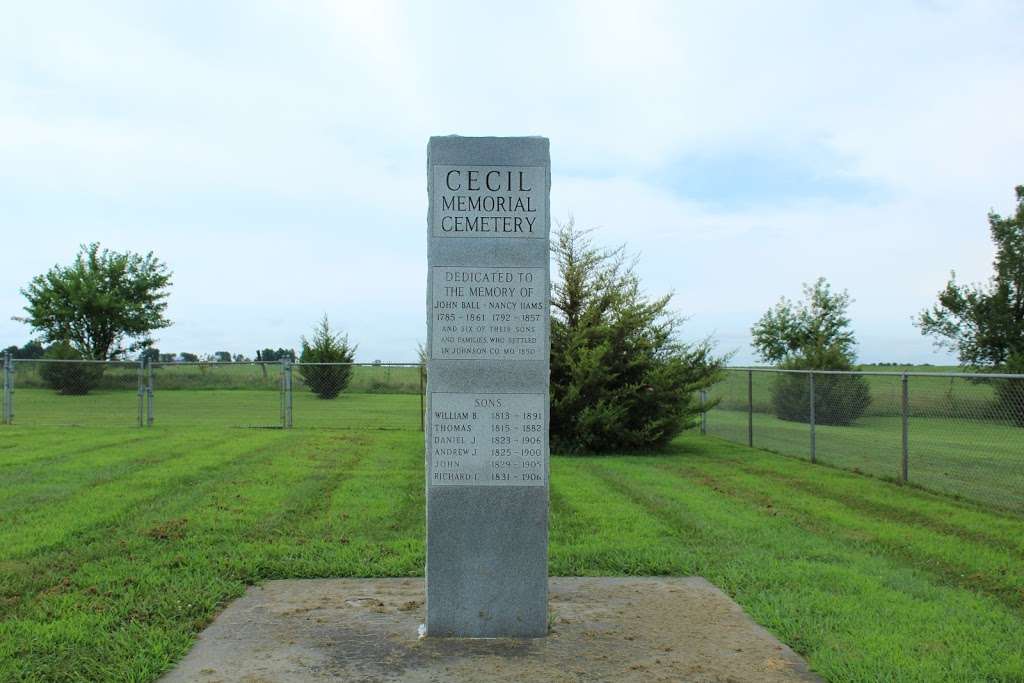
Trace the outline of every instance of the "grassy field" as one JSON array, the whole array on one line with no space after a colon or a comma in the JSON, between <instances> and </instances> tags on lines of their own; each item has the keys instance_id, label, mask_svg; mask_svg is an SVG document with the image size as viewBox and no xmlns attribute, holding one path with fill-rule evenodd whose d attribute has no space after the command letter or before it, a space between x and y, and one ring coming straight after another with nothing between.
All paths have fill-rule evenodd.
<instances>
[{"instance_id":1,"label":"grassy field","mask_svg":"<svg viewBox=\"0 0 1024 683\"><path fill-rule=\"evenodd\" d=\"M269 389L277 390L280 385L281 364L247 362L243 363L154 363L151 372L155 389L159 391L176 390ZM353 367L348 390L359 393L420 393L420 370L418 366L392 366L366 364ZM98 389L112 391L134 390L138 387L140 371L138 364L133 362L119 362L106 365L98 379ZM47 364L43 362L15 361L16 374L15 383L18 388L42 389L50 387L41 371ZM294 384L299 388L302 383L301 367L293 366ZM95 367L85 364L72 364L71 368ZM73 370L68 370L62 377L74 376Z\"/></svg>"},{"instance_id":2,"label":"grassy field","mask_svg":"<svg viewBox=\"0 0 1024 683\"><path fill-rule=\"evenodd\" d=\"M993 384L974 381L966 378L916 375L909 378L908 388L912 413L921 417L942 417L964 415L980 418L988 416L993 410L996 397ZM901 414L901 386L898 374L864 376L871 395L871 402L866 411L866 416L892 416ZM748 371L735 369L724 372L722 380L710 392L710 397L719 401L723 409L746 410L748 405ZM753 371L752 375L753 383L753 405L756 412L771 413L773 388L781 375L777 373ZM866 371L892 373L907 372L959 373L960 369L956 367L916 366L859 366Z\"/></svg>"},{"instance_id":3,"label":"grassy field","mask_svg":"<svg viewBox=\"0 0 1024 683\"><path fill-rule=\"evenodd\" d=\"M153 400L154 426L183 429L199 427L278 427L282 424L280 391L273 390L228 389L177 389L154 392ZM420 394L397 394L346 392L331 400L323 400L304 387L296 387L292 400L293 426L298 427L369 428L420 429ZM62 396L49 389L18 388L14 396L15 426L47 426L123 427L139 424L139 398L135 390L95 390L84 396Z\"/></svg>"},{"instance_id":4,"label":"grassy field","mask_svg":"<svg viewBox=\"0 0 1024 683\"><path fill-rule=\"evenodd\" d=\"M416 428L383 429L403 424L416 396L350 396L351 429L242 429L203 423L184 430L159 424L151 429L0 427L0 680L151 681L173 664L223 605L251 584L270 578L340 576L419 576L424 562L422 435ZM759 622L806 657L815 670L835 681L1024 680L1024 520L878 480L748 449L714 438L689 435L662 455L552 459L550 572L555 575L703 575L729 593Z\"/></svg>"},{"instance_id":5,"label":"grassy field","mask_svg":"<svg viewBox=\"0 0 1024 683\"><path fill-rule=\"evenodd\" d=\"M908 480L913 485L1018 512L1024 512L1024 430L1014 426L979 420L912 417L908 429ZM900 417L864 417L851 426L816 426L816 458L819 462L888 479L899 479L902 453L902 423ZM754 446L807 460L810 456L810 433L808 424L780 420L769 414L753 413ZM747 412L716 409L708 412L707 433L742 444L747 444Z\"/></svg>"}]
</instances>

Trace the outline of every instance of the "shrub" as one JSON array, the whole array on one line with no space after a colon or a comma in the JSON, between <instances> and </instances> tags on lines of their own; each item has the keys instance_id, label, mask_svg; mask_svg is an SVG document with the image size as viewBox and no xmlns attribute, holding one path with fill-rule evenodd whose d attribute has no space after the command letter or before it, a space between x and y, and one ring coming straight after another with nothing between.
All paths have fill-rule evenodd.
<instances>
[{"instance_id":1,"label":"shrub","mask_svg":"<svg viewBox=\"0 0 1024 683\"><path fill-rule=\"evenodd\" d=\"M1010 416L1017 427L1024 427L1024 379L994 379L996 404L993 411L1000 417ZM1010 374L1024 374L1024 353L1011 355L1003 366L998 368L999 372Z\"/></svg>"},{"instance_id":2,"label":"shrub","mask_svg":"<svg viewBox=\"0 0 1024 683\"><path fill-rule=\"evenodd\" d=\"M858 375L843 375L816 373L814 377L815 401L815 423L825 425L849 425L862 416L871 401L869 386L865 378ZM810 418L810 377L805 373L778 374L772 394L772 401L775 414L779 419L808 423ZM838 370L851 370L850 366L840 357L826 361L819 359L814 361L804 358L795 358L783 364L781 368L796 370L817 369L823 366Z\"/></svg>"},{"instance_id":3,"label":"shrub","mask_svg":"<svg viewBox=\"0 0 1024 683\"><path fill-rule=\"evenodd\" d=\"M44 362L40 370L40 376L48 387L63 395L84 395L97 386L104 373L104 367L102 363ZM56 342L47 349L42 360L65 361L83 361L85 356L67 342Z\"/></svg>"},{"instance_id":4,"label":"shrub","mask_svg":"<svg viewBox=\"0 0 1024 683\"><path fill-rule=\"evenodd\" d=\"M699 412L694 392L712 384L724 359L713 358L709 341L690 346L677 339L682 320L668 308L672 295L650 300L641 292L638 276L619 250L601 251L592 246L586 232L576 231L571 221L556 234L552 245L560 277L554 286L551 326L551 448L565 452L594 452L658 448L692 423Z\"/></svg>"},{"instance_id":5,"label":"shrub","mask_svg":"<svg viewBox=\"0 0 1024 683\"><path fill-rule=\"evenodd\" d=\"M847 310L852 300L847 292L834 293L825 278L819 278L814 284L804 284L804 299L797 303L784 297L761 317L752 329L754 347L761 359L777 364L780 369L851 371L854 363L856 343ZM861 376L815 374L815 421L820 424L849 425L863 414L871 400L868 382ZM800 372L777 377L771 396L776 416L784 420L810 422L810 389L808 376Z\"/></svg>"},{"instance_id":6,"label":"shrub","mask_svg":"<svg viewBox=\"0 0 1024 683\"><path fill-rule=\"evenodd\" d=\"M357 346L349 346L347 335L332 332L326 314L315 329L311 341L302 336L299 370L305 384L321 399L334 399L347 387L351 379L352 365L315 365L327 363L352 363Z\"/></svg>"}]
</instances>

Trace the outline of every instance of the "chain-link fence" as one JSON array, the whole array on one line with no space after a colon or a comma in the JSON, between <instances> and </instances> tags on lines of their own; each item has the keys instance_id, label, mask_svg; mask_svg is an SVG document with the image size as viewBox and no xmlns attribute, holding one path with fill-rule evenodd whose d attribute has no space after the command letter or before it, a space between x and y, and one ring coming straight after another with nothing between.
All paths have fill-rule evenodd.
<instances>
[{"instance_id":1,"label":"chain-link fence","mask_svg":"<svg viewBox=\"0 0 1024 683\"><path fill-rule=\"evenodd\" d=\"M319 428L422 429L424 373L419 363L317 363L269 362L119 362L51 360L18 360L2 357L2 424L28 425L125 426L212 426L266 428L314 427Z\"/></svg>"},{"instance_id":2,"label":"chain-link fence","mask_svg":"<svg viewBox=\"0 0 1024 683\"><path fill-rule=\"evenodd\" d=\"M90 424L102 426L136 426L144 424L146 399L144 387L145 369L141 362L71 361L67 360L14 360L4 358L4 422L10 424L16 419L19 424L32 425L71 425Z\"/></svg>"},{"instance_id":3,"label":"chain-link fence","mask_svg":"<svg viewBox=\"0 0 1024 683\"><path fill-rule=\"evenodd\" d=\"M1024 512L1024 375L807 371L744 368L726 370L722 379L701 397L709 407L700 426L706 434L795 457L899 481L993 506Z\"/></svg>"}]
</instances>

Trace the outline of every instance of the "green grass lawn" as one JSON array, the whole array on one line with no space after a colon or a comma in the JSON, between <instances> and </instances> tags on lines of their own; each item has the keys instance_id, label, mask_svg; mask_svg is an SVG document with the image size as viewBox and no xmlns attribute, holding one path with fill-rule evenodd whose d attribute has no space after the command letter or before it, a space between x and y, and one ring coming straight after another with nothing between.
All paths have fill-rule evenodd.
<instances>
[{"instance_id":1,"label":"green grass lawn","mask_svg":"<svg viewBox=\"0 0 1024 683\"><path fill-rule=\"evenodd\" d=\"M423 438L418 429L418 396L352 396L347 403L306 407L338 411L337 429L302 429L297 406L295 430L244 429L208 422L157 424L152 428L0 426L0 680L152 681L186 652L199 631L247 585L271 578L346 576L420 576L424 562ZM812 667L828 679L865 681L1024 680L1024 521L929 493L732 444L716 438L687 435L663 455L552 459L550 572L555 575L703 575L736 599L752 617L807 658ZM192 401L180 409L183 420L196 407Z\"/></svg>"}]
</instances>

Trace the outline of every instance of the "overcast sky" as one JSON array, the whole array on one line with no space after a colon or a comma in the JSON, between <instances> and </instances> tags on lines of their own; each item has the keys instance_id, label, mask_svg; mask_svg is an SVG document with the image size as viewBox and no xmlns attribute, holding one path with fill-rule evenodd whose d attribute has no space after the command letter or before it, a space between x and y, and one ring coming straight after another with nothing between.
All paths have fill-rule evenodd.
<instances>
[{"instance_id":1,"label":"overcast sky","mask_svg":"<svg viewBox=\"0 0 1024 683\"><path fill-rule=\"evenodd\" d=\"M597 228L596 240L640 253L639 272L652 295L673 290L690 339L712 334L740 362L750 362L749 327L780 296L798 297L801 284L822 275L856 299L851 311L862 361L947 362L910 323L913 314L932 303L954 267L962 280L984 280L992 271L986 212L1011 213L1014 185L1024 184L1024 4L1019 2L819 3L558 3L214 2L36 3L4 2L0 40L0 346L27 341L29 329L9 319L24 305L18 289L53 264L69 262L82 242L157 254L175 271L169 313L174 325L158 334L162 351L254 353L258 347L294 347L324 311L359 344L358 360L411 360L425 333L426 230L425 149L430 134L545 135L552 141L552 218Z\"/></svg>"}]
</instances>

